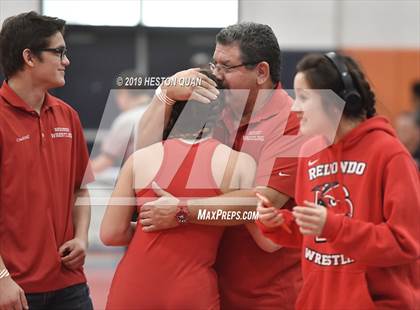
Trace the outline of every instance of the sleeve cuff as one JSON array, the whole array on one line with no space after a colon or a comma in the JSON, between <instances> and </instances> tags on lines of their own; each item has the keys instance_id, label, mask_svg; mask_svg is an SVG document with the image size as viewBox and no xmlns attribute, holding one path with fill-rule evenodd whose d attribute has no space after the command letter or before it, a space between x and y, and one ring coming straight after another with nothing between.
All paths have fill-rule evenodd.
<instances>
[{"instance_id":1,"label":"sleeve cuff","mask_svg":"<svg viewBox=\"0 0 420 310\"><path fill-rule=\"evenodd\" d=\"M258 228L264 233L268 233L276 231L280 228L279 227L275 227L271 228L267 227L262 223L258 220L255 221L255 222Z\"/></svg>"},{"instance_id":2,"label":"sleeve cuff","mask_svg":"<svg viewBox=\"0 0 420 310\"><path fill-rule=\"evenodd\" d=\"M283 182L281 183L277 182L272 182L272 181L267 183L260 179L257 179L255 182L255 186L259 186L264 187L271 188L293 199L294 199L294 189L293 185L291 188L290 184L286 184Z\"/></svg>"},{"instance_id":3,"label":"sleeve cuff","mask_svg":"<svg viewBox=\"0 0 420 310\"><path fill-rule=\"evenodd\" d=\"M336 237L338 233L341 228L344 216L343 214L336 214L331 210L327 210L327 218L324 226L323 231L320 237L328 239L329 241L333 241Z\"/></svg>"}]
</instances>

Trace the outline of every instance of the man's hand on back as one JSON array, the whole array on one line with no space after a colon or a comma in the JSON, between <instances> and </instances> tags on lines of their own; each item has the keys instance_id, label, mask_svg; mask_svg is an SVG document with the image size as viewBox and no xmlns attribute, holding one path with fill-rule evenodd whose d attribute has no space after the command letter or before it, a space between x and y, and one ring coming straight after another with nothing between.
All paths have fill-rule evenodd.
<instances>
[{"instance_id":1,"label":"man's hand on back","mask_svg":"<svg viewBox=\"0 0 420 310\"><path fill-rule=\"evenodd\" d=\"M176 218L176 214L178 210L179 199L178 199L169 193L163 190L153 181L152 187L155 192L159 197L158 199L151 202L145 203L142 207L139 214L139 220L142 226L143 231L148 232L152 232L172 228L178 226L179 224Z\"/></svg>"}]
</instances>

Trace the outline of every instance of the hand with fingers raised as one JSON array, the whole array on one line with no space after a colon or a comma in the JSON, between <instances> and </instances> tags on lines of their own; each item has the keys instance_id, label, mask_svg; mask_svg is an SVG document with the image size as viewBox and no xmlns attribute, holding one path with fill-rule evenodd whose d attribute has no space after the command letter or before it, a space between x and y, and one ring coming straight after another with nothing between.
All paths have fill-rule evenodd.
<instances>
[{"instance_id":1,"label":"hand with fingers raised","mask_svg":"<svg viewBox=\"0 0 420 310\"><path fill-rule=\"evenodd\" d=\"M289 226L293 220L293 219L289 210L278 209L274 207L269 199L260 193L256 192L256 195L258 199L257 210L259 215L259 219L262 224L269 228L272 228L281 226L286 232L291 233L292 232Z\"/></svg>"},{"instance_id":2,"label":"hand with fingers raised","mask_svg":"<svg viewBox=\"0 0 420 310\"><path fill-rule=\"evenodd\" d=\"M267 227L269 228L273 228L281 226L284 222L284 220L282 214L278 213L278 209L274 207L273 207L271 202L268 198L264 196L259 193L255 193L258 199L257 207L258 217L259 221Z\"/></svg>"}]
</instances>

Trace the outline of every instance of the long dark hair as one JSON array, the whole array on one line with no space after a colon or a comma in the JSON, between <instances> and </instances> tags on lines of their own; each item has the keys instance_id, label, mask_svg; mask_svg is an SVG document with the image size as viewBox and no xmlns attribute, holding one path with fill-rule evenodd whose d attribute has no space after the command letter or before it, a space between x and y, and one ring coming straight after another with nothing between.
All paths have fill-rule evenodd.
<instances>
[{"instance_id":1,"label":"long dark hair","mask_svg":"<svg viewBox=\"0 0 420 310\"><path fill-rule=\"evenodd\" d=\"M344 84L337 70L334 66L331 61L321 54L308 54L297 64L297 71L304 73L305 77L311 88L316 89L330 89L339 95L344 90ZM347 56L340 56L346 66L353 81L354 86L362 99L356 104L346 104L344 108L343 115L351 119L371 118L376 114L375 103L376 101L374 92L372 90L370 85L360 67L355 60Z\"/></svg>"},{"instance_id":2,"label":"long dark hair","mask_svg":"<svg viewBox=\"0 0 420 310\"><path fill-rule=\"evenodd\" d=\"M170 138L200 139L208 136L212 131L220 117L221 113L224 108L223 94L221 93L216 100L212 101L208 104L202 103L195 100L181 101L176 102L173 108L167 125L164 130L163 136L163 140ZM221 84L211 72L206 70L201 70L199 71L218 83L218 87L220 90Z\"/></svg>"}]
</instances>

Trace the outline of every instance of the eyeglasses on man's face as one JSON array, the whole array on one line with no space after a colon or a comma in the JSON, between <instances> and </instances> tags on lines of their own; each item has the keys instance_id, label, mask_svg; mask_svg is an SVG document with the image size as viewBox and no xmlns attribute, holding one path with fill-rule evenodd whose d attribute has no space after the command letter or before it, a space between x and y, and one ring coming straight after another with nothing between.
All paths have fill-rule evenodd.
<instances>
[{"instance_id":1,"label":"eyeglasses on man's face","mask_svg":"<svg viewBox=\"0 0 420 310\"><path fill-rule=\"evenodd\" d=\"M213 71L218 71L224 73L230 72L234 70L233 69L243 66L249 66L258 64L260 62L251 62L243 63L236 65L231 66L227 66L223 64L218 64L211 62L208 65L210 70Z\"/></svg>"},{"instance_id":2,"label":"eyeglasses on man's face","mask_svg":"<svg viewBox=\"0 0 420 310\"><path fill-rule=\"evenodd\" d=\"M36 50L38 51L45 51L54 53L58 55L59 55L61 61L63 61L64 58L67 54L67 48L65 47L59 47L55 48L44 48Z\"/></svg>"}]
</instances>

